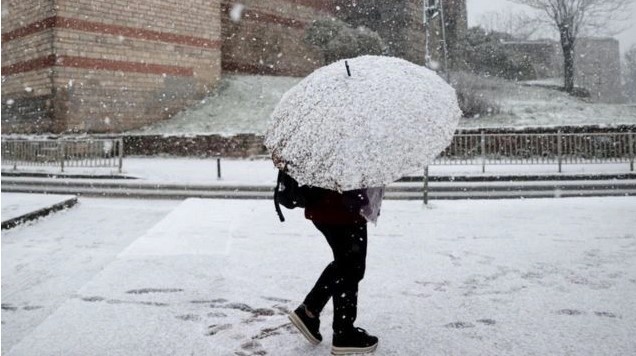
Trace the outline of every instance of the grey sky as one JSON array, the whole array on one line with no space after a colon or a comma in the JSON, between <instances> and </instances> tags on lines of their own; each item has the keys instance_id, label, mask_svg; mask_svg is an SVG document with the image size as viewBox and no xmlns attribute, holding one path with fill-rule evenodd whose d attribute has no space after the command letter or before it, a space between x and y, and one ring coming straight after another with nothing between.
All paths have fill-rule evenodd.
<instances>
[{"instance_id":1,"label":"grey sky","mask_svg":"<svg viewBox=\"0 0 636 356\"><path fill-rule=\"evenodd\" d=\"M468 22L470 27L471 26L477 25L484 14L489 12L500 11L519 11L530 8L505 0L467 0ZM636 1L632 1L631 19L634 24L627 30L620 34L615 36L619 41L622 53L632 45L636 43Z\"/></svg>"}]
</instances>

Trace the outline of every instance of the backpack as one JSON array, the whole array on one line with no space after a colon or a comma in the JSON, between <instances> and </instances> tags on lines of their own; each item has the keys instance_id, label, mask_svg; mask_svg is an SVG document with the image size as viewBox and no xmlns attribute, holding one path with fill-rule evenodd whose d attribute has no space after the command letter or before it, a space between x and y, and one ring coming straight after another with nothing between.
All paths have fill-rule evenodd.
<instances>
[{"instance_id":1,"label":"backpack","mask_svg":"<svg viewBox=\"0 0 636 356\"><path fill-rule=\"evenodd\" d=\"M302 186L292 177L280 169L278 173L277 183L274 192L274 200L275 208L281 222L285 221L284 217L280 208L280 204L289 209L299 208L303 208L306 206L309 195L311 192L312 188L306 185Z\"/></svg>"}]
</instances>

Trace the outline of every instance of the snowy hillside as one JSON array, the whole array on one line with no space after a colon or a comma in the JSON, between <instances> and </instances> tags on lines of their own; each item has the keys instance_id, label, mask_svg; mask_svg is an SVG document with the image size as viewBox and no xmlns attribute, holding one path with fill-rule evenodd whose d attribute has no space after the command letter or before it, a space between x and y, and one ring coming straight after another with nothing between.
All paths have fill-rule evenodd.
<instances>
[{"instance_id":1,"label":"snowy hillside","mask_svg":"<svg viewBox=\"0 0 636 356\"><path fill-rule=\"evenodd\" d=\"M462 120L461 127L516 127L598 125L608 126L624 124L636 125L636 105L593 103L569 95L562 91L542 86L546 81L537 81L517 83L497 78L480 78L480 84L477 90L500 107L500 113L496 115ZM546 82L558 86L561 79L552 79Z\"/></svg>"},{"instance_id":2,"label":"snowy hillside","mask_svg":"<svg viewBox=\"0 0 636 356\"><path fill-rule=\"evenodd\" d=\"M250 133L263 134L270 115L281 96L290 88L299 82L302 78L246 75L228 75L223 79L217 92L201 102L201 104L177 114L174 118L133 132L155 134L196 134L215 133L229 136L240 133ZM481 81L478 90L501 107L501 114L461 120L460 126L465 128L486 127L503 127L585 125L601 125L636 124L636 105L622 105L589 103L556 90L526 85L498 79L489 79Z\"/></svg>"},{"instance_id":3,"label":"snowy hillside","mask_svg":"<svg viewBox=\"0 0 636 356\"><path fill-rule=\"evenodd\" d=\"M239 133L264 133L268 119L275 106L286 91L299 82L302 78L247 75L228 76L223 78L216 93L205 99L198 105L180 113L171 119L136 131L136 133L182 134L201 133L215 133L229 136Z\"/></svg>"}]
</instances>

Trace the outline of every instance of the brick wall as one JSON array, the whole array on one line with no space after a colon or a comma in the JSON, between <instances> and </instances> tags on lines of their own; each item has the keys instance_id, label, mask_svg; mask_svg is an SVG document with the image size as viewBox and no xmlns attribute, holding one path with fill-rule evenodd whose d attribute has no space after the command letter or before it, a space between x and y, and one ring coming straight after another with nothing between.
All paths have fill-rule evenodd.
<instances>
[{"instance_id":1,"label":"brick wall","mask_svg":"<svg viewBox=\"0 0 636 356\"><path fill-rule=\"evenodd\" d=\"M240 72L244 73L297 76L303 76L323 65L323 58L317 50L303 43L304 30L314 20L330 16L334 9L331 1L305 0L249 0L241 1L223 0L222 7L223 39L222 60L224 70L228 72ZM233 10L238 12L237 6L243 6L239 20L234 22L230 15Z\"/></svg>"},{"instance_id":2,"label":"brick wall","mask_svg":"<svg viewBox=\"0 0 636 356\"><path fill-rule=\"evenodd\" d=\"M53 0L2 0L2 129L4 133L6 127L15 127L18 131L23 132L34 130L45 132L54 131L57 124L52 114L52 96L53 90L51 78L51 70L47 68L40 68L40 62L50 57L53 53L53 29L44 22L38 27L30 25L34 22L41 22L53 15ZM24 118L18 121L17 117Z\"/></svg>"},{"instance_id":3,"label":"brick wall","mask_svg":"<svg viewBox=\"0 0 636 356\"><path fill-rule=\"evenodd\" d=\"M2 0L3 19L2 24L2 133L90 132L118 132L143 126L169 117L209 93L219 79L222 69L226 72L303 76L324 64L321 53L303 42L305 28L315 20L336 15L339 0L175 0L114 1L109 0ZM394 54L418 63L423 63L424 37L421 15L423 0L401 0L399 5L384 3L391 9L397 9L398 19L389 30L381 23L376 31L388 31L384 40L397 49ZM229 15L239 2L244 8L235 22ZM392 41L393 31L397 34L397 41Z\"/></svg>"},{"instance_id":4,"label":"brick wall","mask_svg":"<svg viewBox=\"0 0 636 356\"><path fill-rule=\"evenodd\" d=\"M17 100L9 107L3 99L3 132L58 132L62 131L115 132L139 127L168 117L209 93L221 75L221 43L220 0L148 0L141 2L128 2L99 0L3 1L3 12L9 4L8 18L12 19L7 25L3 20L2 67L4 83L2 88L3 98L10 96L19 98L15 90L32 76L35 83L49 77L48 95L44 88L37 87L37 93L50 96L46 108L52 124L34 126L32 117L23 115L26 103ZM32 48L34 39L42 39L49 52L35 51L32 58L17 53ZM33 3L40 4L40 13L33 13ZM20 20L13 20L18 11Z\"/></svg>"}]
</instances>

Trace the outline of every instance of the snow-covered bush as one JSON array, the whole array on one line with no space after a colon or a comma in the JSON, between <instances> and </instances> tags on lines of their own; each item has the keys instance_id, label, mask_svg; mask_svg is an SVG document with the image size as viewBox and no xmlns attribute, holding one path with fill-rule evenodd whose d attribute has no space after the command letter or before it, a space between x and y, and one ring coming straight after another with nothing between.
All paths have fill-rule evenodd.
<instances>
[{"instance_id":1,"label":"snow-covered bush","mask_svg":"<svg viewBox=\"0 0 636 356\"><path fill-rule=\"evenodd\" d=\"M456 72L451 74L451 84L456 91L460 108L465 118L476 118L482 116L495 115L501 111L500 106L494 99L484 94L486 93L496 91L498 85L491 80L487 80L479 76L465 72Z\"/></svg>"}]
</instances>

